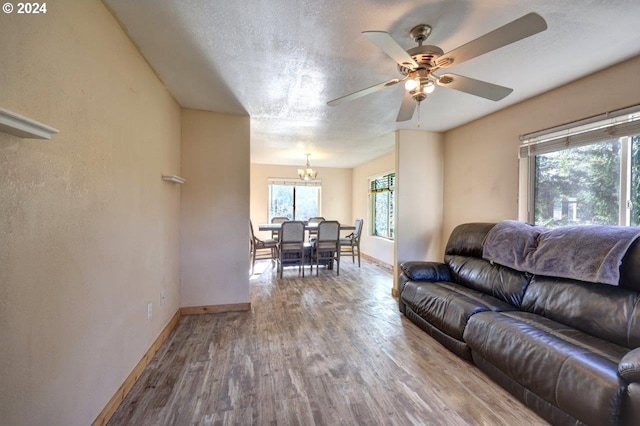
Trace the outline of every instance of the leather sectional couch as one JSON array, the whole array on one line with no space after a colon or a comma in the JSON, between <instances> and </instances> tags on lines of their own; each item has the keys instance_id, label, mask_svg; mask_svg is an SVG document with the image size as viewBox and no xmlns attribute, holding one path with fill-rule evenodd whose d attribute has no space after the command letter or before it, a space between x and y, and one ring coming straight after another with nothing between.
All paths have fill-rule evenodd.
<instances>
[{"instance_id":1,"label":"leather sectional couch","mask_svg":"<svg viewBox=\"0 0 640 426\"><path fill-rule=\"evenodd\" d=\"M399 285L399 308L404 315L453 352L475 364L491 378L552 424L565 425L640 425L640 243L637 239L626 250L620 266L618 285L606 285L520 271L483 259L483 246L485 239L495 224L473 223L458 226L452 233L445 251L444 262L406 262L402 264ZM565 261L571 263L572 256L568 246Z\"/></svg>"}]
</instances>

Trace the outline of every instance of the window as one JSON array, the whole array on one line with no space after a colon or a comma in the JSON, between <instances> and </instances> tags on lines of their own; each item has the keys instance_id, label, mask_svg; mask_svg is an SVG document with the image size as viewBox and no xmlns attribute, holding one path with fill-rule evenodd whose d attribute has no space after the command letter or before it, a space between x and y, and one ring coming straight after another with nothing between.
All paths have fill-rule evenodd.
<instances>
[{"instance_id":1,"label":"window","mask_svg":"<svg viewBox=\"0 0 640 426\"><path fill-rule=\"evenodd\" d=\"M521 158L529 157L530 171L529 220L537 225L552 227L566 225L601 224L640 225L640 115L636 110L631 113L628 109L618 114L612 113L605 119L592 119L548 131L523 137L525 141L521 149Z\"/></svg>"},{"instance_id":2,"label":"window","mask_svg":"<svg viewBox=\"0 0 640 426\"><path fill-rule=\"evenodd\" d=\"M287 179L269 179L268 183L269 189L269 208L268 217L270 222L273 217L286 217L292 220L301 220L305 221L312 217L319 216L319 205L321 186L321 180L306 181Z\"/></svg>"},{"instance_id":3,"label":"window","mask_svg":"<svg viewBox=\"0 0 640 426\"><path fill-rule=\"evenodd\" d=\"M371 235L377 236L390 239L394 239L394 229L395 203L394 199L395 179L395 173L390 173L370 180L370 205L371 219L369 222L371 225Z\"/></svg>"}]
</instances>

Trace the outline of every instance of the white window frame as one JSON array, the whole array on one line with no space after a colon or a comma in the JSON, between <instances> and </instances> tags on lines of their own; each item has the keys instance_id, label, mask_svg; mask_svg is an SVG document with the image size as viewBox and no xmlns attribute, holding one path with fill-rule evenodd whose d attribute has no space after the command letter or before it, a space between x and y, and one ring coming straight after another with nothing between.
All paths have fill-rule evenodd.
<instances>
[{"instance_id":1,"label":"white window frame","mask_svg":"<svg viewBox=\"0 0 640 426\"><path fill-rule=\"evenodd\" d=\"M621 156L619 208L619 216L618 225L630 226L631 200L631 164L630 160L631 152L631 136L640 134L640 105L637 105L597 116L521 136L520 159L527 161L527 219L530 223L534 223L535 208L535 160L537 155L555 152L565 149L595 144L616 138L620 141L621 149Z\"/></svg>"},{"instance_id":2,"label":"white window frame","mask_svg":"<svg viewBox=\"0 0 640 426\"><path fill-rule=\"evenodd\" d=\"M321 216L322 208L322 179L310 180L306 180L286 178L267 178L267 217L270 222L272 218L270 214L271 212L271 185L279 185L297 187L318 187L318 216ZM294 220L295 218L295 204L294 206ZM294 193L294 205L295 203L295 191Z\"/></svg>"},{"instance_id":3,"label":"white window frame","mask_svg":"<svg viewBox=\"0 0 640 426\"><path fill-rule=\"evenodd\" d=\"M368 220L369 226L369 235L375 237L393 241L395 238L395 217L397 206L396 208L395 191L395 183L397 178L395 171L390 171L369 177L367 190L369 195L368 205L369 207L369 216ZM388 176L392 176L392 183L389 185L387 190L391 192L390 205L392 213L387 217L388 227L392 232L392 235L379 235L375 233L375 199L374 192L372 189L372 182L379 180Z\"/></svg>"}]
</instances>

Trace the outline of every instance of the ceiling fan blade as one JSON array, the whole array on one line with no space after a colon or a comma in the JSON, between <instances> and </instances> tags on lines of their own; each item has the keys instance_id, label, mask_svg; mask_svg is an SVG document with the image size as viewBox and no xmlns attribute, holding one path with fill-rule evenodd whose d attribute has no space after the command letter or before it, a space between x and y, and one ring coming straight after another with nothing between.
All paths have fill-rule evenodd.
<instances>
[{"instance_id":1,"label":"ceiling fan blade","mask_svg":"<svg viewBox=\"0 0 640 426\"><path fill-rule=\"evenodd\" d=\"M333 106L349 101L353 100L380 90L386 87L394 85L402 80L396 79L392 79L369 87L355 92L327 102L328 106Z\"/></svg>"},{"instance_id":2,"label":"ceiling fan blade","mask_svg":"<svg viewBox=\"0 0 640 426\"><path fill-rule=\"evenodd\" d=\"M458 64L512 43L523 39L538 33L547 29L546 21L539 15L535 13L529 13L499 28L465 44L443 55L436 60L436 66L443 68Z\"/></svg>"},{"instance_id":3,"label":"ceiling fan blade","mask_svg":"<svg viewBox=\"0 0 640 426\"><path fill-rule=\"evenodd\" d=\"M499 101L511 93L513 89L479 80L454 74L444 74L438 78L438 85L495 101Z\"/></svg>"},{"instance_id":4,"label":"ceiling fan blade","mask_svg":"<svg viewBox=\"0 0 640 426\"><path fill-rule=\"evenodd\" d=\"M395 61L402 66L412 69L418 68L418 65L414 59L386 32L380 31L366 31L361 33L368 39L382 50Z\"/></svg>"},{"instance_id":5,"label":"ceiling fan blade","mask_svg":"<svg viewBox=\"0 0 640 426\"><path fill-rule=\"evenodd\" d=\"M409 92L405 92L399 112L396 121L397 122L407 121L412 119L416 107L416 103Z\"/></svg>"}]
</instances>

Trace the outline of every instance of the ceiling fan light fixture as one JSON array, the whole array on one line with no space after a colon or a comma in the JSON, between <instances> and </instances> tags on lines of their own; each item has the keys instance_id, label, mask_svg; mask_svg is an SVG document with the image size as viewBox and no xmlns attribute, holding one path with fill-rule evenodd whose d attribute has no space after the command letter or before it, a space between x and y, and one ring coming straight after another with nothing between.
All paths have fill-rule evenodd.
<instances>
[{"instance_id":1,"label":"ceiling fan light fixture","mask_svg":"<svg viewBox=\"0 0 640 426\"><path fill-rule=\"evenodd\" d=\"M423 87L422 89L424 93L428 94L433 93L434 89L435 91L435 86L433 82L430 79Z\"/></svg>"},{"instance_id":2,"label":"ceiling fan light fixture","mask_svg":"<svg viewBox=\"0 0 640 426\"><path fill-rule=\"evenodd\" d=\"M414 90L419 87L419 80L415 79L408 79L405 83L405 89L410 92Z\"/></svg>"}]
</instances>

